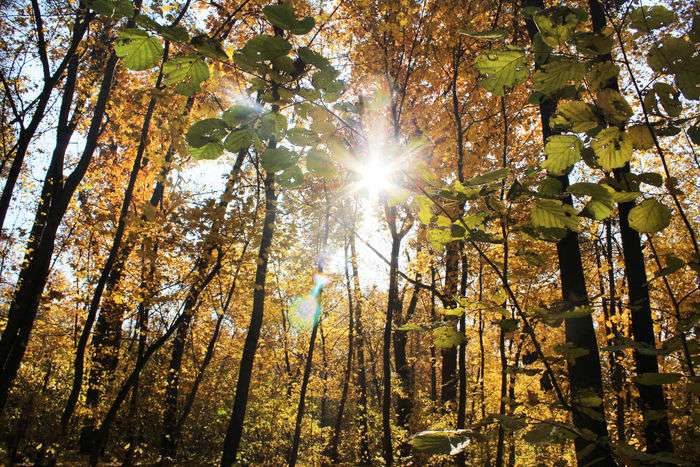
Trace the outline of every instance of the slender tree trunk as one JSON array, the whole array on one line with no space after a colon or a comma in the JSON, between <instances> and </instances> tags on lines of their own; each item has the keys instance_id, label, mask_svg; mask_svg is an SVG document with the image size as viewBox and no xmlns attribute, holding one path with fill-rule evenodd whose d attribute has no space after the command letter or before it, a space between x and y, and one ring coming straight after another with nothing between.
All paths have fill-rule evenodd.
<instances>
[{"instance_id":1,"label":"slender tree trunk","mask_svg":"<svg viewBox=\"0 0 700 467\"><path fill-rule=\"evenodd\" d=\"M355 239L354 233L350 235L350 244L351 262L353 281L353 290L355 310L355 321L357 334L355 346L357 350L357 383L359 387L358 404L358 416L360 436L359 451L359 464L364 465L370 465L372 458L370 452L369 429L367 376L365 354L365 337L362 316L362 293L360 285L358 264Z\"/></svg>"},{"instance_id":2,"label":"slender tree trunk","mask_svg":"<svg viewBox=\"0 0 700 467\"><path fill-rule=\"evenodd\" d=\"M622 244L632 321L631 326L632 334L636 342L655 347L655 340L644 256L642 250L641 239L638 232L630 227L628 219L629 213L636 203L632 201L618 204L620 235ZM673 452L673 445L667 417L667 407L663 386L637 384L640 407L644 422L644 430L648 453ZM656 356L642 353L635 349L634 356L637 374L650 373L658 373L659 368ZM600 32L607 26L604 9L598 0L588 0L594 32ZM631 172L629 162L624 167L614 170L615 180L625 188L627 175ZM610 87L617 89L617 81L611 80ZM609 61L613 58L608 54L599 58Z\"/></svg>"},{"instance_id":3,"label":"slender tree trunk","mask_svg":"<svg viewBox=\"0 0 700 467\"><path fill-rule=\"evenodd\" d=\"M67 178L63 178L63 161L70 136L65 137L66 132L72 133L72 129L64 128L58 131L57 143L45 181L23 265L18 278L18 285L9 307L7 324L0 341L0 364L2 368L0 375L0 413L4 408L9 391L15 378L26 349L44 288L47 280L57 232L75 190L85 174L96 149L117 63L117 57L113 52L107 60L102 83L96 101L83 152L74 170Z\"/></svg>"},{"instance_id":4,"label":"slender tree trunk","mask_svg":"<svg viewBox=\"0 0 700 467\"><path fill-rule=\"evenodd\" d=\"M93 293L85 323L79 340L74 360L74 371L72 387L61 418L61 434L65 433L76 406L82 388L84 369L84 359L87 345L98 310L104 289L113 268L119 260L121 244L126 229L127 217L133 197L133 193L138 175L142 166L143 158L147 145L150 126L156 103L156 94L154 93L148 104L141 129L139 143L124 194L115 232L109 252ZM166 43L159 72L154 87L157 91L160 87L163 76L163 64L167 59L168 47ZM82 435L85 431L81 433L81 450L84 454L90 452L89 443ZM94 408L97 397L93 395L86 400L88 407ZM107 355L105 359L109 362L114 359L114 355ZM98 365L102 362L98 360L94 363Z\"/></svg>"},{"instance_id":5,"label":"slender tree trunk","mask_svg":"<svg viewBox=\"0 0 700 467\"><path fill-rule=\"evenodd\" d=\"M269 255L274 234L274 230L277 211L276 205L277 199L274 189L274 173L268 173L265 178L265 213L260 246L258 257L253 295L253 306L250 323L243 350L231 417L224 442L221 463L222 467L228 467L235 462L241 439L252 374L254 360L263 319L266 280Z\"/></svg>"},{"instance_id":6,"label":"slender tree trunk","mask_svg":"<svg viewBox=\"0 0 700 467\"><path fill-rule=\"evenodd\" d=\"M388 303L383 335L382 370L383 379L382 398L382 425L383 431L382 438L383 454L385 465L389 466L393 465L393 453L391 425L391 349L393 318L394 314L399 314L401 307L398 284L398 267L401 237L392 231L392 243L390 261ZM386 209L393 213L387 216L388 222L395 223L396 213L396 207L391 207Z\"/></svg>"},{"instance_id":7,"label":"slender tree trunk","mask_svg":"<svg viewBox=\"0 0 700 467\"><path fill-rule=\"evenodd\" d=\"M467 386L466 349L467 343L465 342L459 346L458 352L459 374L458 372L459 382L457 420L456 429L465 429L467 397ZM461 260L461 268L462 272L460 282L460 296L464 298L467 293L468 267L468 261L462 245L460 249L462 251ZM462 313L459 319L459 326L460 332L466 334L466 313ZM465 456L464 452L457 454L456 463L461 466L465 465Z\"/></svg>"},{"instance_id":8,"label":"slender tree trunk","mask_svg":"<svg viewBox=\"0 0 700 467\"><path fill-rule=\"evenodd\" d=\"M437 358L435 346L431 342L430 349L430 396L432 401L436 402L438 397L437 394ZM436 317L436 273L435 268L431 266L431 306L430 313L431 321L435 321Z\"/></svg>"},{"instance_id":9,"label":"slender tree trunk","mask_svg":"<svg viewBox=\"0 0 700 467\"><path fill-rule=\"evenodd\" d=\"M348 264L349 260L348 253L348 246L349 239L347 239L344 252L344 266L346 282L346 289L348 305L348 347L347 351L346 364L338 410L335 423L334 431L329 451L329 456L333 464L337 464L339 459L338 450L342 428L346 402L348 397L350 379L353 368L353 363L354 343L355 339L354 332L354 310L352 286Z\"/></svg>"},{"instance_id":10,"label":"slender tree trunk","mask_svg":"<svg viewBox=\"0 0 700 467\"><path fill-rule=\"evenodd\" d=\"M441 358L442 362L441 373L441 401L443 405L448 403L455 404L457 397L457 348L453 347L448 349L441 349ZM459 271L460 245L458 241L454 241L446 244L445 261L445 272L444 295L447 299L446 308L455 307L454 297L458 294L459 276ZM451 325L455 322L455 317L446 316L442 319Z\"/></svg>"},{"instance_id":11,"label":"slender tree trunk","mask_svg":"<svg viewBox=\"0 0 700 467\"><path fill-rule=\"evenodd\" d=\"M0 230L3 226L10 204L15 186L21 172L26 154L39 126L46 114L46 110L52 94L70 63L76 59L77 50L87 29L89 24L94 17L94 13L87 11L82 1L81 6L77 11L70 44L63 57L53 74L45 72L43 85L35 105L35 109L29 123L26 127L22 127L17 138L14 156L12 160L0 198ZM33 2L33 10L37 31L43 30L43 26L40 13L38 9L38 2ZM41 43L37 45L46 53L46 43ZM67 81L66 86L72 86Z\"/></svg>"}]
</instances>

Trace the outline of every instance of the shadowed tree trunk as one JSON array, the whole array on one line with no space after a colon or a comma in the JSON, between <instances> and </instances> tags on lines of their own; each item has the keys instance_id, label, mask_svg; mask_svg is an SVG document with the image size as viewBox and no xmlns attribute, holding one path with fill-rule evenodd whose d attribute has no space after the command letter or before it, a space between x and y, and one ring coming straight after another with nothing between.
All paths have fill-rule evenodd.
<instances>
[{"instance_id":1,"label":"shadowed tree trunk","mask_svg":"<svg viewBox=\"0 0 700 467\"><path fill-rule=\"evenodd\" d=\"M610 447L604 442L608 437L603 406L595 407L587 407L585 411L580 410L576 401L578 397L584 398L591 394L603 398L603 393L600 360L596 336L592 316L588 315L565 320L565 336L567 344L586 350L585 356L567 360L568 377L572 395L572 409L574 425L580 429L589 430L597 435L602 442L594 444L594 449L590 449L591 442L581 437L574 439L576 451L581 452L586 449L587 454L577 461L584 463L596 459L602 459L607 465L616 465ZM557 249L563 302L567 309L589 304L577 232L568 230L565 235L557 244ZM539 105L544 142L554 133L549 122L556 108L556 99L544 98ZM527 29L533 44L538 30L530 17L526 20ZM557 177L564 191L569 185L568 174ZM526 5L543 8L543 2L539 0L528 0ZM562 202L572 205L571 195L566 195ZM589 415L591 409L598 414L594 416Z\"/></svg>"},{"instance_id":2,"label":"shadowed tree trunk","mask_svg":"<svg viewBox=\"0 0 700 467\"><path fill-rule=\"evenodd\" d=\"M618 204L620 234L624 259L632 321L631 330L635 341L656 348L646 271L640 236L638 232L630 227L628 219L629 212L635 207L635 202L631 201ZM648 452L653 453L674 451L667 416L667 407L663 386L637 384L640 407L643 416L645 437ZM637 374L650 373L658 373L659 367L656 355L649 355L634 349L634 357ZM588 0L594 32L601 32L606 26L605 13L601 4L596 0ZM621 168L614 170L615 179L624 190L632 191L626 184L627 175L631 172L629 162ZM611 79L607 86L613 89L619 88L616 79ZM611 54L598 57L604 61L612 61Z\"/></svg>"}]
</instances>

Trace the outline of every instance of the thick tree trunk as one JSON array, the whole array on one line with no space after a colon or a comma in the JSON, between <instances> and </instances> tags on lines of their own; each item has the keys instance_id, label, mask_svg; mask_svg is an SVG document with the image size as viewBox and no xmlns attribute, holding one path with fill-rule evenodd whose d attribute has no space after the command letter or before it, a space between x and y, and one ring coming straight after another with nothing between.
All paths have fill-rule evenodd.
<instances>
[{"instance_id":1,"label":"thick tree trunk","mask_svg":"<svg viewBox=\"0 0 700 467\"><path fill-rule=\"evenodd\" d=\"M443 405L448 403L455 404L457 397L457 387L458 383L457 372L457 347L440 350L442 363L441 370L441 401ZM453 298L458 294L459 276L460 243L457 240L446 244L445 261L445 271L444 294L448 301L444 307L453 307L457 305ZM448 316L442 318L451 325L455 325L455 318Z\"/></svg>"},{"instance_id":2,"label":"thick tree trunk","mask_svg":"<svg viewBox=\"0 0 700 467\"><path fill-rule=\"evenodd\" d=\"M624 259L632 321L631 326L634 341L656 348L644 257L639 233L630 227L628 219L629 212L635 207L635 201L618 204L620 234ZM648 453L673 452L673 445L667 417L667 406L662 385L646 385L636 384L644 423L644 430ZM635 349L634 356L637 374L648 373L658 373L659 368L656 356L643 353ZM594 32L601 32L606 26L605 11L598 0L588 0ZM628 162L621 168L614 170L615 181L626 189L625 182L630 171L630 166ZM609 54L599 57L603 60L613 60ZM617 88L617 81L611 80L610 87Z\"/></svg>"},{"instance_id":3,"label":"thick tree trunk","mask_svg":"<svg viewBox=\"0 0 700 467\"><path fill-rule=\"evenodd\" d=\"M587 411L593 410L598 414L593 417L579 409L576 398L593 394L603 399L602 380L599 351L591 314L584 316L565 320L565 337L567 343L587 351L586 355L573 359L567 359L568 377L572 395L572 412L574 425L578 428L591 431L602 440L606 440L608 435L603 406L595 407L588 407ZM567 309L589 304L577 232L567 230L565 236L557 244L557 251L563 300ZM549 122L556 108L556 100L546 98L539 104L540 109L543 138L545 142L553 133ZM607 444L601 442L595 444L595 448L577 461L585 463L595 459L603 459L607 465L616 465L611 450ZM580 452L590 447L591 442L578 436L574 441L576 451ZM529 35L533 42L538 28L529 17L526 22ZM569 186L568 174L557 177L564 190ZM542 8L544 3L540 0L529 0L528 5ZM572 197L568 195L562 200L572 206Z\"/></svg>"}]
</instances>

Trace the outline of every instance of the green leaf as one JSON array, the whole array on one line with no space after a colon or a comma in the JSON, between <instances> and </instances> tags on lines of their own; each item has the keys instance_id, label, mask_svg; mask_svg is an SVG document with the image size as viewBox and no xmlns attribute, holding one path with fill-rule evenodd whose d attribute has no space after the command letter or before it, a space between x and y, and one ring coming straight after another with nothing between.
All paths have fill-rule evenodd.
<instances>
[{"instance_id":1,"label":"green leaf","mask_svg":"<svg viewBox=\"0 0 700 467\"><path fill-rule=\"evenodd\" d=\"M578 52L585 55L594 56L604 55L610 53L612 49L613 43L612 39L608 36L596 33L588 32L583 32L575 34L575 43Z\"/></svg>"},{"instance_id":2,"label":"green leaf","mask_svg":"<svg viewBox=\"0 0 700 467\"><path fill-rule=\"evenodd\" d=\"M456 31L460 34L479 39L486 40L500 40L506 37L507 33L506 29L495 29L491 31L484 31L482 32L464 29L460 29Z\"/></svg>"},{"instance_id":3,"label":"green leaf","mask_svg":"<svg viewBox=\"0 0 700 467\"><path fill-rule=\"evenodd\" d=\"M481 86L493 94L499 96L504 95L506 88L510 88L526 80L528 75L526 58L522 49L507 49L501 50L484 52L477 57L475 65L479 72L486 76L480 82Z\"/></svg>"},{"instance_id":4,"label":"green leaf","mask_svg":"<svg viewBox=\"0 0 700 467\"><path fill-rule=\"evenodd\" d=\"M658 232L664 229L669 225L671 217L671 210L655 199L647 199L632 209L628 215L628 220L631 227L641 233L653 233Z\"/></svg>"},{"instance_id":5,"label":"green leaf","mask_svg":"<svg viewBox=\"0 0 700 467\"><path fill-rule=\"evenodd\" d=\"M627 135L615 127L610 127L601 131L593 140L591 144L596 156L598 163L607 171L624 166L632 157L632 143Z\"/></svg>"},{"instance_id":6,"label":"green leaf","mask_svg":"<svg viewBox=\"0 0 700 467\"><path fill-rule=\"evenodd\" d=\"M650 172L646 172L636 175L636 178L642 183L657 187L661 187L663 184L663 178L661 174Z\"/></svg>"},{"instance_id":7,"label":"green leaf","mask_svg":"<svg viewBox=\"0 0 700 467\"><path fill-rule=\"evenodd\" d=\"M223 137L226 133L227 125L222 119L214 118L209 118L199 121L198 121L191 125L186 135L186 139L189 145L193 147L198 148L212 142L220 142Z\"/></svg>"},{"instance_id":8,"label":"green leaf","mask_svg":"<svg viewBox=\"0 0 700 467\"><path fill-rule=\"evenodd\" d=\"M544 197L557 197L561 194L562 190L562 183L557 179L553 177L546 177L539 183L537 188L537 192Z\"/></svg>"},{"instance_id":9,"label":"green leaf","mask_svg":"<svg viewBox=\"0 0 700 467\"><path fill-rule=\"evenodd\" d=\"M542 164L542 167L555 175L560 175L566 172L567 169L572 166L581 159L582 144L578 137L570 135L555 135L549 137L544 148L544 152L547 158Z\"/></svg>"},{"instance_id":10,"label":"green leaf","mask_svg":"<svg viewBox=\"0 0 700 467\"><path fill-rule=\"evenodd\" d=\"M696 100L700 99L700 56L694 56L685 61L682 67L675 73L675 83L686 99L692 100Z\"/></svg>"},{"instance_id":11,"label":"green leaf","mask_svg":"<svg viewBox=\"0 0 700 467\"><path fill-rule=\"evenodd\" d=\"M448 349L467 342L467 337L452 326L442 326L432 330L432 333L435 347L442 349Z\"/></svg>"},{"instance_id":12,"label":"green leaf","mask_svg":"<svg viewBox=\"0 0 700 467\"><path fill-rule=\"evenodd\" d=\"M558 103L556 115L552 121L552 125L560 126L573 132L578 133L586 132L593 129L597 128L599 125L598 119L594 112L594 107L587 103L580 101L567 101Z\"/></svg>"},{"instance_id":13,"label":"green leaf","mask_svg":"<svg viewBox=\"0 0 700 467\"><path fill-rule=\"evenodd\" d=\"M257 132L262 139L271 139L273 138L277 141L281 141L285 134L287 129L287 118L282 114L275 112L269 112L260 119L260 125Z\"/></svg>"},{"instance_id":14,"label":"green leaf","mask_svg":"<svg viewBox=\"0 0 700 467\"><path fill-rule=\"evenodd\" d=\"M223 147L221 143L217 141L208 143L200 147L189 147L189 152L191 156L195 159L200 160L211 160L216 159L223 154Z\"/></svg>"},{"instance_id":15,"label":"green leaf","mask_svg":"<svg viewBox=\"0 0 700 467\"><path fill-rule=\"evenodd\" d=\"M665 260L666 266L661 269L655 273L655 277L667 276L683 268L686 263L681 259L672 254L667 254L669 255L665 255Z\"/></svg>"},{"instance_id":16,"label":"green leaf","mask_svg":"<svg viewBox=\"0 0 700 467\"><path fill-rule=\"evenodd\" d=\"M511 332L515 331L518 327L519 322L518 319L506 318L508 319L501 319L498 323L502 331L507 332Z\"/></svg>"},{"instance_id":17,"label":"green leaf","mask_svg":"<svg viewBox=\"0 0 700 467\"><path fill-rule=\"evenodd\" d=\"M164 65L164 84L169 85L175 85L178 93L186 96L190 96L201 90L201 83L205 81L209 78L209 68L203 58L197 55L188 55L171 58Z\"/></svg>"},{"instance_id":18,"label":"green leaf","mask_svg":"<svg viewBox=\"0 0 700 467\"><path fill-rule=\"evenodd\" d=\"M565 60L560 60L552 61L546 64L534 74L533 78L535 90L540 91L547 95L551 95L557 91L563 88L571 82L577 83L583 80L585 73L585 64L581 62Z\"/></svg>"},{"instance_id":19,"label":"green leaf","mask_svg":"<svg viewBox=\"0 0 700 467\"><path fill-rule=\"evenodd\" d=\"M224 141L224 148L231 152L238 152L249 147L252 143L253 138L255 134L254 130L250 129L241 129L237 130L231 131Z\"/></svg>"},{"instance_id":20,"label":"green leaf","mask_svg":"<svg viewBox=\"0 0 700 467\"><path fill-rule=\"evenodd\" d=\"M249 40L240 51L248 58L256 62L268 60L272 60L279 57L287 55L291 48L291 44L281 37L266 35L259 35Z\"/></svg>"},{"instance_id":21,"label":"green leaf","mask_svg":"<svg viewBox=\"0 0 700 467\"><path fill-rule=\"evenodd\" d=\"M643 124L637 124L629 127L627 131L628 136L631 143L634 149L649 149L654 147L654 142L653 137L651 132L647 126Z\"/></svg>"},{"instance_id":22,"label":"green leaf","mask_svg":"<svg viewBox=\"0 0 700 467\"><path fill-rule=\"evenodd\" d=\"M208 57L216 60L227 61L229 58L227 53L223 49L220 43L216 40L204 35L192 37L190 43L198 52Z\"/></svg>"},{"instance_id":23,"label":"green leaf","mask_svg":"<svg viewBox=\"0 0 700 467\"><path fill-rule=\"evenodd\" d=\"M297 188L303 185L304 180L304 176L302 171L297 165L292 166L287 168L276 178L281 187L289 188Z\"/></svg>"},{"instance_id":24,"label":"green leaf","mask_svg":"<svg viewBox=\"0 0 700 467\"><path fill-rule=\"evenodd\" d=\"M611 217L615 203L611 193L606 186L587 182L575 183L569 186L568 191L577 196L591 196L591 200L585 205L584 214L597 220L601 220Z\"/></svg>"},{"instance_id":25,"label":"green leaf","mask_svg":"<svg viewBox=\"0 0 700 467\"><path fill-rule=\"evenodd\" d=\"M586 74L586 80L592 91L597 91L609 87L611 81L616 80L619 74L619 69L612 61L604 61L602 62L596 62L591 66Z\"/></svg>"},{"instance_id":26,"label":"green leaf","mask_svg":"<svg viewBox=\"0 0 700 467\"><path fill-rule=\"evenodd\" d=\"M268 20L274 25L291 33L297 35L302 35L307 33L314 27L315 23L314 19L310 17L306 17L300 20L296 18L293 6L286 4L270 5L263 8L263 13Z\"/></svg>"},{"instance_id":27,"label":"green leaf","mask_svg":"<svg viewBox=\"0 0 700 467\"><path fill-rule=\"evenodd\" d=\"M422 195L415 198L419 206L418 214L418 218L421 223L425 224L429 224L432 218L432 213L431 209L432 203L430 199Z\"/></svg>"},{"instance_id":28,"label":"green leaf","mask_svg":"<svg viewBox=\"0 0 700 467\"><path fill-rule=\"evenodd\" d=\"M664 5L656 5L652 6L643 6L636 8L630 12L629 17L631 27L641 32L646 32L666 26L676 21L677 17L675 13L669 10Z\"/></svg>"},{"instance_id":29,"label":"green leaf","mask_svg":"<svg viewBox=\"0 0 700 467\"><path fill-rule=\"evenodd\" d=\"M231 127L235 127L249 122L253 116L257 114L257 110L255 108L241 104L235 104L225 111L222 115L222 119Z\"/></svg>"},{"instance_id":30,"label":"green leaf","mask_svg":"<svg viewBox=\"0 0 700 467\"><path fill-rule=\"evenodd\" d=\"M464 182L464 185L471 187L489 184L499 181L507 177L509 173L509 168L502 168L482 175L476 176Z\"/></svg>"},{"instance_id":31,"label":"green leaf","mask_svg":"<svg viewBox=\"0 0 700 467\"><path fill-rule=\"evenodd\" d=\"M666 36L659 41L653 44L647 56L647 62L654 71L665 74L681 72L685 66L687 66L694 52L694 48L692 44L680 38L670 36Z\"/></svg>"},{"instance_id":32,"label":"green leaf","mask_svg":"<svg viewBox=\"0 0 700 467\"><path fill-rule=\"evenodd\" d=\"M87 6L99 14L116 18L130 17L133 16L135 9L132 0L88 0Z\"/></svg>"},{"instance_id":33,"label":"green leaf","mask_svg":"<svg viewBox=\"0 0 700 467\"><path fill-rule=\"evenodd\" d=\"M301 127L294 127L287 132L287 138L290 142L296 146L302 147L309 146L313 146L319 143L319 139L318 135L314 132L308 129Z\"/></svg>"},{"instance_id":34,"label":"green leaf","mask_svg":"<svg viewBox=\"0 0 700 467\"><path fill-rule=\"evenodd\" d=\"M535 227L568 229L576 231L579 229L578 223L579 219L575 210L572 206L565 204L558 200L546 199L538 199L533 202L531 213L531 224Z\"/></svg>"},{"instance_id":35,"label":"green leaf","mask_svg":"<svg viewBox=\"0 0 700 467\"><path fill-rule=\"evenodd\" d=\"M667 83L662 82L658 82L654 84L653 88L661 103L664 110L669 117L677 117L681 114L682 106L679 96L680 93Z\"/></svg>"},{"instance_id":36,"label":"green leaf","mask_svg":"<svg viewBox=\"0 0 700 467\"><path fill-rule=\"evenodd\" d=\"M142 27L156 32L161 35L164 39L172 41L185 43L190 40L187 30L182 26L163 26L148 16L143 14L138 14L135 19L135 22Z\"/></svg>"},{"instance_id":37,"label":"green leaf","mask_svg":"<svg viewBox=\"0 0 700 467\"><path fill-rule=\"evenodd\" d=\"M596 94L596 102L598 107L602 112L608 122L612 125L625 125L633 113L632 109L623 96L618 92L612 89L603 89Z\"/></svg>"},{"instance_id":38,"label":"green leaf","mask_svg":"<svg viewBox=\"0 0 700 467\"><path fill-rule=\"evenodd\" d=\"M331 67L330 61L324 57L320 54L307 47L302 47L297 50L298 55L305 64L312 65L319 69L325 69Z\"/></svg>"},{"instance_id":39,"label":"green leaf","mask_svg":"<svg viewBox=\"0 0 700 467\"><path fill-rule=\"evenodd\" d=\"M416 434L411 437L411 443L414 450L425 454L438 455L456 455L463 451L467 445L472 433L468 430L446 430L444 431L423 431Z\"/></svg>"},{"instance_id":40,"label":"green leaf","mask_svg":"<svg viewBox=\"0 0 700 467\"><path fill-rule=\"evenodd\" d=\"M676 383L680 380L682 375L679 373L642 373L632 379L638 384L645 385L657 385L672 384Z\"/></svg>"},{"instance_id":41,"label":"green leaf","mask_svg":"<svg viewBox=\"0 0 700 467\"><path fill-rule=\"evenodd\" d=\"M546 12L534 15L533 19L545 43L554 48L556 48L566 43L576 28L579 22L584 20L586 16L581 10L564 7L557 7L546 10Z\"/></svg>"},{"instance_id":42,"label":"green leaf","mask_svg":"<svg viewBox=\"0 0 700 467\"><path fill-rule=\"evenodd\" d=\"M320 176L331 176L335 171L331 158L327 153L318 149L312 149L308 151L306 159L306 166L309 171Z\"/></svg>"},{"instance_id":43,"label":"green leaf","mask_svg":"<svg viewBox=\"0 0 700 467\"><path fill-rule=\"evenodd\" d=\"M264 168L269 172L275 172L286 169L294 165L299 156L289 149L282 147L278 147L276 148L269 148L261 155L261 162Z\"/></svg>"},{"instance_id":44,"label":"green leaf","mask_svg":"<svg viewBox=\"0 0 700 467\"><path fill-rule=\"evenodd\" d=\"M137 71L144 70L151 68L157 64L163 53L163 49L159 39L151 36L146 32L142 30L134 28L129 28L118 31L117 36L117 40L114 46L115 51L118 57L122 58L124 64L128 69Z\"/></svg>"}]
</instances>

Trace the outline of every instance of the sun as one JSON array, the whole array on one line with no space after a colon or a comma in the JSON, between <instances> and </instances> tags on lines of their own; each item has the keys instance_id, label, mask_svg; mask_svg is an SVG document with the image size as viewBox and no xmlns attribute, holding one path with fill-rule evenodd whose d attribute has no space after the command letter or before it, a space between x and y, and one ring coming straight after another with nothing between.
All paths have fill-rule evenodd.
<instances>
[{"instance_id":1,"label":"sun","mask_svg":"<svg viewBox=\"0 0 700 467\"><path fill-rule=\"evenodd\" d=\"M370 154L358 166L356 170L358 177L358 187L360 191L364 191L371 197L376 197L387 192L393 188L394 184L392 180L395 174L395 170L390 162L386 161L374 154Z\"/></svg>"}]
</instances>

